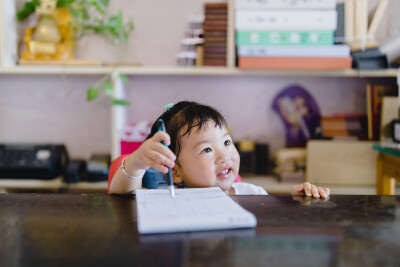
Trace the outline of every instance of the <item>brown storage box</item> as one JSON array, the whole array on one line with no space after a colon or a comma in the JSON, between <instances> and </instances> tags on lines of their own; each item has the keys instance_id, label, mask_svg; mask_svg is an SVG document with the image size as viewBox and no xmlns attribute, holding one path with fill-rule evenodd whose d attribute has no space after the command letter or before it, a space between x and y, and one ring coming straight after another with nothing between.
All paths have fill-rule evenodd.
<instances>
[{"instance_id":1,"label":"brown storage box","mask_svg":"<svg viewBox=\"0 0 400 267\"><path fill-rule=\"evenodd\" d=\"M372 149L372 145L376 142L366 141L309 141L307 145L306 181L320 185L376 185L376 160L379 153Z\"/></svg>"}]
</instances>

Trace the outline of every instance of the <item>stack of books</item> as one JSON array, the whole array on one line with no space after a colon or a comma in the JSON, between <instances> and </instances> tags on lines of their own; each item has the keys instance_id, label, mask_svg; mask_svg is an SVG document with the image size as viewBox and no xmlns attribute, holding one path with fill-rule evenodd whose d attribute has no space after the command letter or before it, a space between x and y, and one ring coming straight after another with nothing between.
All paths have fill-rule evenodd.
<instances>
[{"instance_id":1,"label":"stack of books","mask_svg":"<svg viewBox=\"0 0 400 267\"><path fill-rule=\"evenodd\" d=\"M204 37L204 60L203 62L204 66L226 66L227 44L227 22L228 12L226 3L208 3L204 5L204 12L205 17L203 25Z\"/></svg>"},{"instance_id":2,"label":"stack of books","mask_svg":"<svg viewBox=\"0 0 400 267\"><path fill-rule=\"evenodd\" d=\"M346 140L367 140L367 116L364 114L335 114L331 116L323 116L321 119L322 132L324 137L327 138Z\"/></svg>"},{"instance_id":3,"label":"stack of books","mask_svg":"<svg viewBox=\"0 0 400 267\"><path fill-rule=\"evenodd\" d=\"M346 69L351 67L351 59L349 45L334 45L334 34L337 24L336 0L283 1L279 0L260 1L256 0L235 0L235 20L236 40L239 68L248 69L295 69L318 70Z\"/></svg>"}]
</instances>

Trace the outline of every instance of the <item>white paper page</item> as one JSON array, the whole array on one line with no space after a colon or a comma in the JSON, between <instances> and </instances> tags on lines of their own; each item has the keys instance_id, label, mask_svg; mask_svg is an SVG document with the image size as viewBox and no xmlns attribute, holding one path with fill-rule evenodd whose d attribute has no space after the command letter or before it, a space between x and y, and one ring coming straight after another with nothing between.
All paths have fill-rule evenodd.
<instances>
[{"instance_id":1,"label":"white paper page","mask_svg":"<svg viewBox=\"0 0 400 267\"><path fill-rule=\"evenodd\" d=\"M138 221L138 231L142 234L190 231L211 230L235 228L244 228L255 227L257 223L256 217L235 202L218 187L210 188L176 189L174 198L170 196L169 190L163 189L136 189L136 197Z\"/></svg>"}]
</instances>

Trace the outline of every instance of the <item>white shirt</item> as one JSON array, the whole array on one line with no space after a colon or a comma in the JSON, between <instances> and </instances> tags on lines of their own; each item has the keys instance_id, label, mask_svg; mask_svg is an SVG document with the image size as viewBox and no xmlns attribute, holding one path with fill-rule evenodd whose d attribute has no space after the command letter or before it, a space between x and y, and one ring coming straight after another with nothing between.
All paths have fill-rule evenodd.
<instances>
[{"instance_id":1,"label":"white shirt","mask_svg":"<svg viewBox=\"0 0 400 267\"><path fill-rule=\"evenodd\" d=\"M237 183L233 183L232 186L233 187L235 191L235 195L268 195L268 193L261 187L253 184L242 182L235 182Z\"/></svg>"}]
</instances>

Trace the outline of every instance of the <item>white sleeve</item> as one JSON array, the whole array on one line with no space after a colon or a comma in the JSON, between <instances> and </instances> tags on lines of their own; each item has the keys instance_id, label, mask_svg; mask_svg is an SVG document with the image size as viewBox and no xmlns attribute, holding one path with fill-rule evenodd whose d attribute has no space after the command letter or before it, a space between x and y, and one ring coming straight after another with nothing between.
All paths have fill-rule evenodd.
<instances>
[{"instance_id":1,"label":"white sleeve","mask_svg":"<svg viewBox=\"0 0 400 267\"><path fill-rule=\"evenodd\" d=\"M243 182L239 182L237 183L233 183L232 186L235 190L235 195L268 195L268 194L262 187L252 184Z\"/></svg>"}]
</instances>

